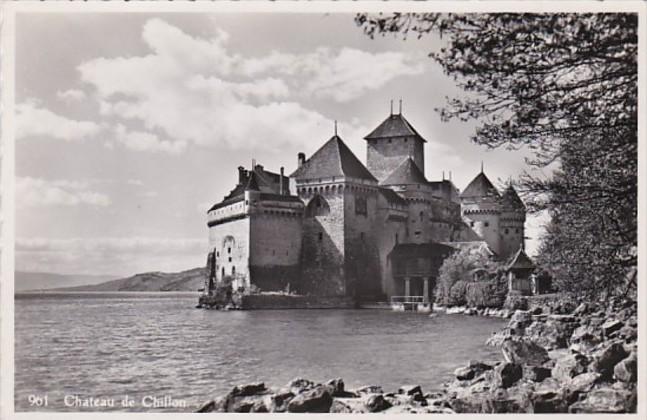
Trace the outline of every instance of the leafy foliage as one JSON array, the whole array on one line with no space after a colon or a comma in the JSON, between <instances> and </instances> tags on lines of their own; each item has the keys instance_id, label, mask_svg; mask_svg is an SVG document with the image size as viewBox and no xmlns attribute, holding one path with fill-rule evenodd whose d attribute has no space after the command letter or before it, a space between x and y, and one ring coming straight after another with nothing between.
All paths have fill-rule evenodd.
<instances>
[{"instance_id":1,"label":"leafy foliage","mask_svg":"<svg viewBox=\"0 0 647 420\"><path fill-rule=\"evenodd\" d=\"M463 97L449 99L447 105L439 111L443 119L477 120L479 124L472 138L474 142L490 147L527 148L535 153L529 164L554 170L550 177L537 177L526 173L521 180L521 191L526 197L531 211L547 210L553 218L541 247L540 263L555 276L555 283L560 289L599 292L635 286L635 274L626 282L626 273L634 272L637 261L637 13L557 14L497 14L430 14L358 15L355 20L369 36L390 33L423 35L432 32L441 36L444 47L430 54L467 94Z\"/></svg>"},{"instance_id":2,"label":"leafy foliage","mask_svg":"<svg viewBox=\"0 0 647 420\"><path fill-rule=\"evenodd\" d=\"M476 303L477 296L480 292L475 288L471 294L471 302L468 302L468 290L474 281L473 275L475 269L483 269L487 273L495 273L499 267L497 263L488 255L477 249L473 249L465 248L451 255L445 259L439 270L439 274L435 292L436 299L439 304L449 306L457 306ZM485 306L487 305L476 304L472 306Z\"/></svg>"}]
</instances>

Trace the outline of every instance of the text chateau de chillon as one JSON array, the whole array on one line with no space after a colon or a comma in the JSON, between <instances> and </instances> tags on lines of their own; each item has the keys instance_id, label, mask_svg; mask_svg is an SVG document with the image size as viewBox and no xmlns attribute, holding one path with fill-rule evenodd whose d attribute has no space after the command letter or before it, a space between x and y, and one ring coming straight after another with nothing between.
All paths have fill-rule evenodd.
<instances>
[{"instance_id":1,"label":"text chateau de chillon","mask_svg":"<svg viewBox=\"0 0 647 420\"><path fill-rule=\"evenodd\" d=\"M264 291L286 291L313 296L342 296L369 300L412 295L430 298L442 260L456 249L467 246L483 246L503 260L523 249L525 207L511 184L501 194L481 170L461 194L450 180L428 181L424 173L424 139L400 113L390 115L378 127L365 137L367 167L363 165L336 133L308 159L303 153L298 153L298 168L290 175L273 173L254 163L249 171L240 166L238 184L227 196L208 211L209 245L207 291L223 279L231 280L233 289L249 293Z\"/></svg>"}]
</instances>

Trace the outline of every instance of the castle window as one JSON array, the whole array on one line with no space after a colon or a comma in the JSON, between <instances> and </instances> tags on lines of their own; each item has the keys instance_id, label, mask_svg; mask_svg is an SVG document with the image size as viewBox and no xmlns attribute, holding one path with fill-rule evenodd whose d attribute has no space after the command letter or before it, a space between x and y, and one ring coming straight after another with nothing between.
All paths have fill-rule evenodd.
<instances>
[{"instance_id":1,"label":"castle window","mask_svg":"<svg viewBox=\"0 0 647 420\"><path fill-rule=\"evenodd\" d=\"M484 222L484 227L488 227L489 226L489 222L485 221L487 222Z\"/></svg>"},{"instance_id":2,"label":"castle window","mask_svg":"<svg viewBox=\"0 0 647 420\"><path fill-rule=\"evenodd\" d=\"M408 140L409 139L405 137L404 142L407 142Z\"/></svg>"},{"instance_id":3,"label":"castle window","mask_svg":"<svg viewBox=\"0 0 647 420\"><path fill-rule=\"evenodd\" d=\"M421 233L421 231L416 231L413 233L417 236L419 236Z\"/></svg>"},{"instance_id":4,"label":"castle window","mask_svg":"<svg viewBox=\"0 0 647 420\"><path fill-rule=\"evenodd\" d=\"M470 223L470 227L474 227L475 224L474 221L471 221Z\"/></svg>"},{"instance_id":5,"label":"castle window","mask_svg":"<svg viewBox=\"0 0 647 420\"><path fill-rule=\"evenodd\" d=\"M217 257L219 257L219 251L217 251L216 254Z\"/></svg>"},{"instance_id":6,"label":"castle window","mask_svg":"<svg viewBox=\"0 0 647 420\"><path fill-rule=\"evenodd\" d=\"M392 139L389 138L388 141L388 143L392 143Z\"/></svg>"},{"instance_id":7,"label":"castle window","mask_svg":"<svg viewBox=\"0 0 647 420\"><path fill-rule=\"evenodd\" d=\"M230 257L228 257L228 262L232 262L232 258Z\"/></svg>"},{"instance_id":8,"label":"castle window","mask_svg":"<svg viewBox=\"0 0 647 420\"><path fill-rule=\"evenodd\" d=\"M398 233L395 233L395 244L398 244L399 242L399 237Z\"/></svg>"},{"instance_id":9,"label":"castle window","mask_svg":"<svg viewBox=\"0 0 647 420\"><path fill-rule=\"evenodd\" d=\"M425 212L421 211L420 210L419 217L420 222L423 222L424 214L424 213Z\"/></svg>"},{"instance_id":10,"label":"castle window","mask_svg":"<svg viewBox=\"0 0 647 420\"><path fill-rule=\"evenodd\" d=\"M509 233L509 229L507 227L505 230L505 234L508 234Z\"/></svg>"},{"instance_id":11,"label":"castle window","mask_svg":"<svg viewBox=\"0 0 647 420\"><path fill-rule=\"evenodd\" d=\"M367 203L366 198L359 196L355 198L355 213L358 214L363 215L367 215Z\"/></svg>"},{"instance_id":12,"label":"castle window","mask_svg":"<svg viewBox=\"0 0 647 420\"><path fill-rule=\"evenodd\" d=\"M235 274L235 270L236 272L235 267L236 266L232 266L232 276L236 275Z\"/></svg>"},{"instance_id":13,"label":"castle window","mask_svg":"<svg viewBox=\"0 0 647 420\"><path fill-rule=\"evenodd\" d=\"M221 279L224 279L225 273L225 267L222 267L221 272Z\"/></svg>"},{"instance_id":14,"label":"castle window","mask_svg":"<svg viewBox=\"0 0 647 420\"><path fill-rule=\"evenodd\" d=\"M231 254L231 247L228 247L228 253Z\"/></svg>"},{"instance_id":15,"label":"castle window","mask_svg":"<svg viewBox=\"0 0 647 420\"><path fill-rule=\"evenodd\" d=\"M323 234L324 233L320 232L318 234L318 240L321 242L323 239Z\"/></svg>"},{"instance_id":16,"label":"castle window","mask_svg":"<svg viewBox=\"0 0 647 420\"><path fill-rule=\"evenodd\" d=\"M519 229L517 227L515 230L515 233L519 233Z\"/></svg>"}]
</instances>

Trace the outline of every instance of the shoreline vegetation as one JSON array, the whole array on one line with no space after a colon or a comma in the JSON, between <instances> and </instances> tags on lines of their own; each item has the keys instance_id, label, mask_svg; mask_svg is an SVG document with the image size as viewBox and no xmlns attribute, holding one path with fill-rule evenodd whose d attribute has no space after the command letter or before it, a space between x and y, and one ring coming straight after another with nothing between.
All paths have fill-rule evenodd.
<instances>
[{"instance_id":1,"label":"shoreline vegetation","mask_svg":"<svg viewBox=\"0 0 647 420\"><path fill-rule=\"evenodd\" d=\"M251 412L404 413L629 413L637 411L637 301L626 297L592 300L584 300L568 294L556 294L534 299L517 298L506 302L507 308L493 310L457 308L444 309L448 314L455 313L511 317L507 326L492 335L484 344L501 348L500 360L471 360L454 371L454 379L438 391L423 390L418 384L404 385L390 392L377 385L369 385L348 391L340 377L321 384L304 378L297 378L280 388L267 387L263 382L236 386L228 393L208 400L196 412Z\"/></svg>"}]
</instances>

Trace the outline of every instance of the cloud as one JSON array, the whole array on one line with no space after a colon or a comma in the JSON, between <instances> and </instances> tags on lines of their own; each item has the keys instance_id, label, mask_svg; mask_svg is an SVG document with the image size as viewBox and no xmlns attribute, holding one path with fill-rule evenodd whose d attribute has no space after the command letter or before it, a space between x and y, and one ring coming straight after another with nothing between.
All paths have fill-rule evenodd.
<instances>
[{"instance_id":1,"label":"cloud","mask_svg":"<svg viewBox=\"0 0 647 420\"><path fill-rule=\"evenodd\" d=\"M64 91L57 91L56 96L60 99L66 102L77 102L81 101L86 98L86 94L82 90L76 89L69 89Z\"/></svg>"},{"instance_id":2,"label":"cloud","mask_svg":"<svg viewBox=\"0 0 647 420\"><path fill-rule=\"evenodd\" d=\"M182 141L176 141L162 140L156 135L152 133L139 131L129 131L123 124L118 124L114 129L114 140L122 144L127 148L136 151L145 151L160 152L172 154L180 154L186 147L186 142Z\"/></svg>"},{"instance_id":3,"label":"cloud","mask_svg":"<svg viewBox=\"0 0 647 420\"><path fill-rule=\"evenodd\" d=\"M16 177L16 199L19 207L56 206L76 206L80 205L101 206L101 207L111 205L111 200L107 195L89 190L88 184L83 182L64 180L47 180L38 178L26 177Z\"/></svg>"},{"instance_id":4,"label":"cloud","mask_svg":"<svg viewBox=\"0 0 647 420\"><path fill-rule=\"evenodd\" d=\"M300 100L313 96L341 101L353 100L368 91L378 89L395 77L420 73L423 69L402 53L372 53L348 48L336 49L320 48L312 53L297 55L276 51L260 57L244 57L227 50L228 35L221 31L210 39L193 37L160 19L151 19L143 26L142 39L150 50L149 54L131 57L98 58L87 61L78 66L82 81L93 86L97 90L102 115L127 120L138 120L150 132L162 133L174 141L166 144L149 134L129 140L130 148L138 147L142 150L159 150L180 152L187 144L249 150L254 149L269 150L284 146L301 146L313 139L326 138L331 132L331 119L300 104ZM369 131L353 120L340 122L348 132L364 134Z\"/></svg>"},{"instance_id":5,"label":"cloud","mask_svg":"<svg viewBox=\"0 0 647 420\"><path fill-rule=\"evenodd\" d=\"M32 99L24 103L16 105L16 138L20 139L33 136L42 136L51 137L67 141L80 141L98 134L103 129L100 125L94 122L88 121L79 121L67 118L56 114L44 108L39 108Z\"/></svg>"},{"instance_id":6,"label":"cloud","mask_svg":"<svg viewBox=\"0 0 647 420\"><path fill-rule=\"evenodd\" d=\"M372 53L347 47L337 50L323 47L318 49L313 53L301 55L283 54L276 51L265 57L246 59L242 64L243 73L252 76L270 72L277 72L281 74L291 76L300 75L303 83L299 90L305 94L325 98L331 98L338 102L345 102L356 99L369 91L379 89L395 78L402 76L421 74L426 68L420 60L414 61L412 57L399 52Z\"/></svg>"}]
</instances>

